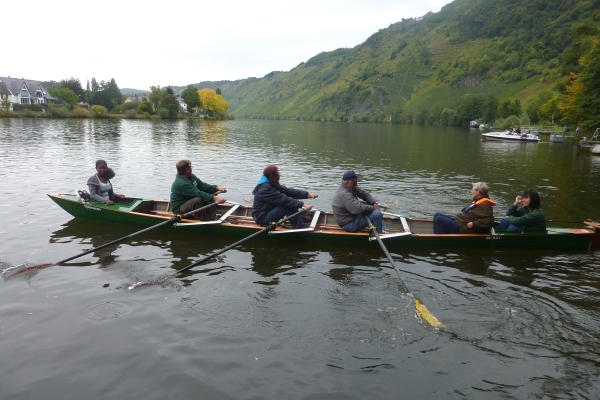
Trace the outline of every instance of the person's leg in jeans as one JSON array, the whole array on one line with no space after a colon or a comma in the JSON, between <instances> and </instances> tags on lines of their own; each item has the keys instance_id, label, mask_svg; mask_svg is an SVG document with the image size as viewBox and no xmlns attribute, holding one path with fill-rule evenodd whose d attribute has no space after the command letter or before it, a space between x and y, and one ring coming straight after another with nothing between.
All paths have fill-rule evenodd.
<instances>
[{"instance_id":1,"label":"person's leg in jeans","mask_svg":"<svg viewBox=\"0 0 600 400\"><path fill-rule=\"evenodd\" d=\"M509 219L505 217L501 221L494 230L498 231L517 232L521 232L521 228L518 227L514 225L510 224Z\"/></svg>"},{"instance_id":2,"label":"person's leg in jeans","mask_svg":"<svg viewBox=\"0 0 600 400\"><path fill-rule=\"evenodd\" d=\"M368 216L368 217L371 222L376 228L378 233L382 234L385 230L385 224L383 218L383 213L379 210L373 210Z\"/></svg>"}]
</instances>

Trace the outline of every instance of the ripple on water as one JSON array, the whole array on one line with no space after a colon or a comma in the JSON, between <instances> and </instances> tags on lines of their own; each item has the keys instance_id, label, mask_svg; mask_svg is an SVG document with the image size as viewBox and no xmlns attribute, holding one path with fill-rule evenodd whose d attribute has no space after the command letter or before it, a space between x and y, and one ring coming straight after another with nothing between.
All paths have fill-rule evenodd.
<instances>
[{"instance_id":1,"label":"ripple on water","mask_svg":"<svg viewBox=\"0 0 600 400\"><path fill-rule=\"evenodd\" d=\"M133 314L141 308L141 305L135 301L127 299L109 299L91 305L86 307L81 315L83 319L94 322L102 322L119 318L120 317Z\"/></svg>"}]
</instances>

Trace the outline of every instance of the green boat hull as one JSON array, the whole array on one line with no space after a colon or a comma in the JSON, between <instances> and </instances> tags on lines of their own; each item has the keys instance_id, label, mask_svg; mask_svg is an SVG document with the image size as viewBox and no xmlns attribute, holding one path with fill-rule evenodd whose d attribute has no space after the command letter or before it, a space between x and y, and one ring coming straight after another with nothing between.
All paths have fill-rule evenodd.
<instances>
[{"instance_id":1,"label":"green boat hull","mask_svg":"<svg viewBox=\"0 0 600 400\"><path fill-rule=\"evenodd\" d=\"M451 248L455 247L466 248L503 248L571 250L584 251L600 248L600 228L549 228L548 233L536 233L523 234L507 233L464 235L435 235L430 233L431 220L407 219L411 227L412 235L382 237L389 250L404 251L413 246L425 246ZM164 213L157 215L152 213L157 202L153 200L137 199L126 199L125 203L110 206L93 201L83 202L75 195L48 195L52 200L67 212L77 218L83 218L115 223L145 227L156 225L170 218L172 214ZM319 224L313 232L291 232L284 234L272 234L260 236L269 240L329 242L350 245L362 245L370 243L369 236L364 233L348 233L331 224L328 229L321 229ZM263 228L253 224L236 224L227 222L220 224L202 224L170 223L159 228L164 229L214 235L227 235L245 237ZM386 221L386 226L403 230L397 217ZM247 214L251 208L243 207Z\"/></svg>"}]
</instances>

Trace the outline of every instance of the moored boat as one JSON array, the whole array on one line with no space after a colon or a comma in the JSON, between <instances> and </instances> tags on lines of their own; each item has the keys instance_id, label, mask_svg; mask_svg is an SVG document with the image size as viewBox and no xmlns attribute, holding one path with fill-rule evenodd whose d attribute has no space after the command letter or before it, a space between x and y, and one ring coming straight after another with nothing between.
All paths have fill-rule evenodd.
<instances>
[{"instance_id":1,"label":"moored boat","mask_svg":"<svg viewBox=\"0 0 600 400\"><path fill-rule=\"evenodd\" d=\"M495 132L485 133L481 135L487 140L496 141L512 142L523 143L538 143L540 139L538 136L527 132L520 133L508 131L502 132Z\"/></svg>"},{"instance_id":2,"label":"moored boat","mask_svg":"<svg viewBox=\"0 0 600 400\"><path fill-rule=\"evenodd\" d=\"M600 247L600 224L589 222L579 228L548 228L548 232L530 233L526 234L490 231L486 234L433 234L433 220L404 217L400 215L385 213L385 222L388 233L379 235L390 249L405 249L415 245L476 247L489 248L532 248L574 250L594 250ZM110 206L93 201L85 202L76 195L62 194L48 194L53 201L70 214L77 218L87 218L108 222L142 226L156 225L173 217L169 201L134 198L120 199L118 203ZM338 226L331 212L314 211L309 214L304 228L294 230L287 226L279 227L268 235L268 239L308 241L326 241L350 244L365 244L375 239L366 231L353 233L347 232ZM264 228L255 224L251 215L251 207L235 203L228 203L217 206L218 219L214 221L200 221L192 219L184 219L173 224L164 225L164 229L175 229L180 231L219 235L247 236Z\"/></svg>"}]
</instances>

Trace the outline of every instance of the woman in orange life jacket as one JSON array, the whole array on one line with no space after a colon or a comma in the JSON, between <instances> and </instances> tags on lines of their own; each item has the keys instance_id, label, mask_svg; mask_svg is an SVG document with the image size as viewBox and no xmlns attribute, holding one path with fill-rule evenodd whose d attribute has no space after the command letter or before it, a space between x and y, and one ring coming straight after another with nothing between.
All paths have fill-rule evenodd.
<instances>
[{"instance_id":1,"label":"woman in orange life jacket","mask_svg":"<svg viewBox=\"0 0 600 400\"><path fill-rule=\"evenodd\" d=\"M471 194L473 199L473 203L462 209L459 215L451 216L439 213L435 213L433 219L434 233L439 234L466 234L487 233L489 229L495 225L494 217L492 208L496 204L489 198L487 185L482 182L472 184Z\"/></svg>"}]
</instances>

